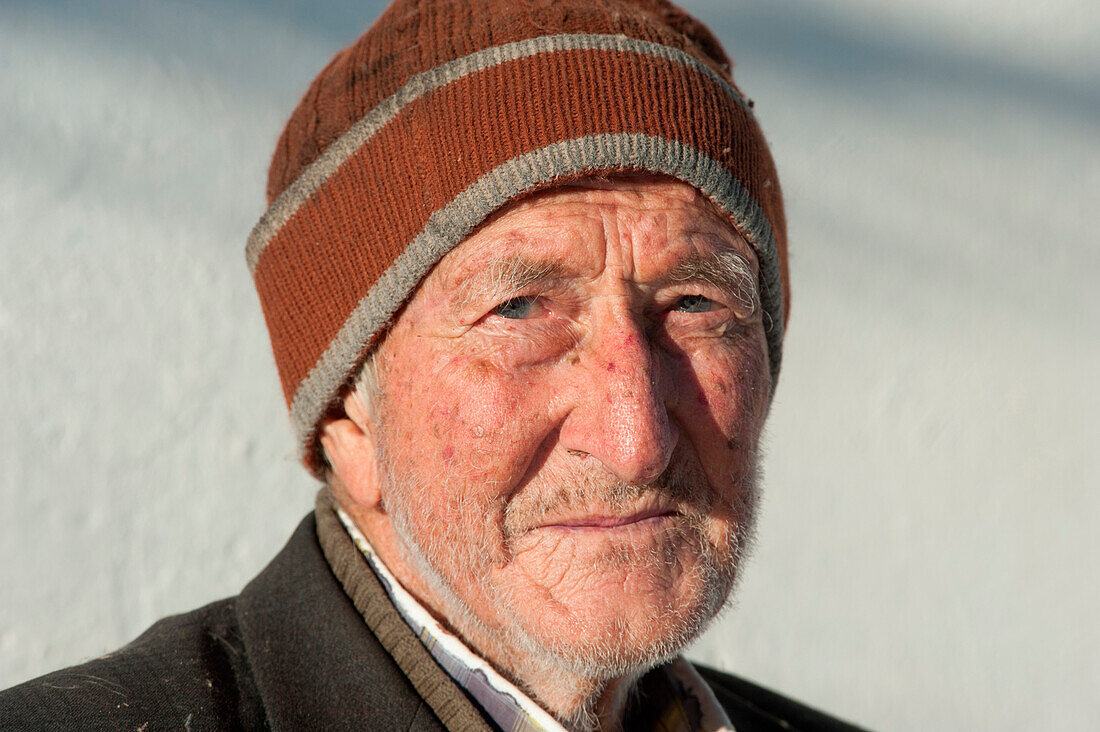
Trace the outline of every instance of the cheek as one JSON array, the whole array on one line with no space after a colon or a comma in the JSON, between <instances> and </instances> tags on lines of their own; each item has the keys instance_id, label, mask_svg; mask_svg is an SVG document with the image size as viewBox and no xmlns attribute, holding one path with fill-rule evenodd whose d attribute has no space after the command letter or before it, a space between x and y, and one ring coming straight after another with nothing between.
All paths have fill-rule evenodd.
<instances>
[{"instance_id":1,"label":"cheek","mask_svg":"<svg viewBox=\"0 0 1100 732\"><path fill-rule=\"evenodd\" d=\"M723 344L719 347L706 347L682 355L676 360L678 392L675 407L679 421L692 436L692 440L702 459L739 461L754 450L766 414L769 381L766 351L755 343L747 340Z\"/></svg>"},{"instance_id":2,"label":"cheek","mask_svg":"<svg viewBox=\"0 0 1100 732\"><path fill-rule=\"evenodd\" d=\"M420 466L430 466L437 476L447 475L452 486L461 485L467 496L506 493L524 473L545 434L536 379L522 372L516 372L497 366L490 359L461 356L443 360L438 367L420 369L420 378L425 382L421 388L407 388L402 403L403 431L413 444L412 458Z\"/></svg>"}]
</instances>

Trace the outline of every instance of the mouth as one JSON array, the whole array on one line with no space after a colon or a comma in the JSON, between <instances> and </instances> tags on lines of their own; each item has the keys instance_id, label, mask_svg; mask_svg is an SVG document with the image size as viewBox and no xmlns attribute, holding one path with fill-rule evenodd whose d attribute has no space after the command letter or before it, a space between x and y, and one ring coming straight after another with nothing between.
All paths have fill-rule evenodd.
<instances>
[{"instance_id":1,"label":"mouth","mask_svg":"<svg viewBox=\"0 0 1100 732\"><path fill-rule=\"evenodd\" d=\"M538 528L572 531L585 531L610 530L631 527L643 527L647 525L658 525L676 515L676 511L668 510L645 510L626 515L589 515L557 520L551 523L544 524Z\"/></svg>"}]
</instances>

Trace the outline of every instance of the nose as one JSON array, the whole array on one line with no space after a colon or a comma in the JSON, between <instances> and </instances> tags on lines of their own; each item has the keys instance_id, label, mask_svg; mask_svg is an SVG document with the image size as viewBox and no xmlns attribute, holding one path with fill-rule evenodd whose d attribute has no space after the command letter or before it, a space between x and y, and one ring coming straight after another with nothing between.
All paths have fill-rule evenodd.
<instances>
[{"instance_id":1,"label":"nose","mask_svg":"<svg viewBox=\"0 0 1100 732\"><path fill-rule=\"evenodd\" d=\"M679 435L676 427L669 419L661 376L649 337L628 312L611 317L607 327L597 330L581 348L582 352L572 375L575 382L575 404L562 426L561 437L564 446L574 454L582 452L598 460L620 480L631 483L644 484L654 481L667 467Z\"/></svg>"}]
</instances>

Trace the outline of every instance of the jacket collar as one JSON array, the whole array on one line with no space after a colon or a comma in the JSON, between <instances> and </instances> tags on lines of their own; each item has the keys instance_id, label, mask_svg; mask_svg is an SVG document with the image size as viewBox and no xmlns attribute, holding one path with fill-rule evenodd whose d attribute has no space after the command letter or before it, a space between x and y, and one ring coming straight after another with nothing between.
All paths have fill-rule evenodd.
<instances>
[{"instance_id":1,"label":"jacket collar","mask_svg":"<svg viewBox=\"0 0 1100 732\"><path fill-rule=\"evenodd\" d=\"M404 674L378 636L380 626L391 644L411 644L425 651L377 586L382 602L368 601L370 613L361 614L350 598L372 594L370 589L347 593L327 562L318 539L317 522L325 520L325 515L309 515L300 524L283 550L241 593L236 606L245 648L270 726L275 730L306 729L347 730L392 729L441 731L446 728L416 687L449 685L453 693L442 693L462 712L472 712L484 730L484 722L449 678L428 658L431 667L419 666L419 684ZM351 554L359 554L341 529ZM338 521L329 508L330 520ZM371 614L380 622L371 623Z\"/></svg>"}]
</instances>

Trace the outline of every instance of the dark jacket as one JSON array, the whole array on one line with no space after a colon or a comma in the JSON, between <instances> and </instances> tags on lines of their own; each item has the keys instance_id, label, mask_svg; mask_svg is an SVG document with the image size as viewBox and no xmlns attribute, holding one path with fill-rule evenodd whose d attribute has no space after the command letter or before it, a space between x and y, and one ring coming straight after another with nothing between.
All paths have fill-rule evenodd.
<instances>
[{"instance_id":1,"label":"dark jacket","mask_svg":"<svg viewBox=\"0 0 1100 732\"><path fill-rule=\"evenodd\" d=\"M332 531L333 513L321 510L302 521L285 548L239 595L156 623L137 639L115 653L26 682L0 694L0 730L156 730L265 729L288 730L407 730L490 729L472 703L437 665L398 614L343 530ZM762 730L842 730L854 728L736 677L699 667L739 732Z\"/></svg>"}]
</instances>

